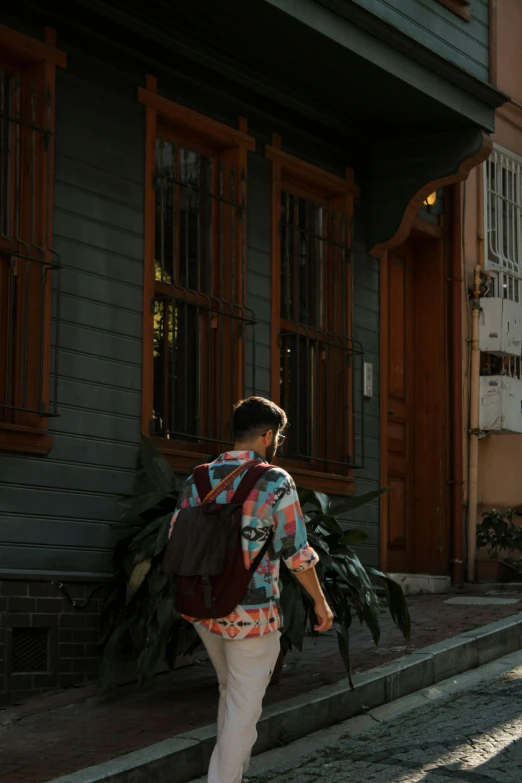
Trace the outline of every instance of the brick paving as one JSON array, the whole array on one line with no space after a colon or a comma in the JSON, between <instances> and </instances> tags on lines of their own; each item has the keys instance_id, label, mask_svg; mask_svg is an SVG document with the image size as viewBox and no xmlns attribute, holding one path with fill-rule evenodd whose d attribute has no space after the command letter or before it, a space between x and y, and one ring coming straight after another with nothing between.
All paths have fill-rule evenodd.
<instances>
[{"instance_id":1,"label":"brick paving","mask_svg":"<svg viewBox=\"0 0 522 783\"><path fill-rule=\"evenodd\" d=\"M214 722L217 699L217 689L211 666L205 662L155 677L143 690L132 684L118 688L109 695L100 695L93 685L47 696L21 706L0 710L0 778L3 783L43 783L56 777L144 747L176 735ZM431 644L476 628L520 611L522 603L503 606L449 605L444 603L446 596L415 596L409 599L413 628L410 643L406 644L386 613L381 616L382 633L380 646L375 648L367 629L354 624L352 634L352 660L354 672L364 671ZM345 672L337 650L335 636L331 635L317 640L308 640L302 655L294 654L288 656L281 682L269 690L265 703L272 704L344 678Z\"/></svg>"},{"instance_id":2,"label":"brick paving","mask_svg":"<svg viewBox=\"0 0 522 783\"><path fill-rule=\"evenodd\" d=\"M257 774L253 768L248 779L255 783L367 783L520 783L522 776L522 667L516 667L503 675L440 701L426 705L354 737L346 735L315 752L277 764L269 771Z\"/></svg>"}]
</instances>

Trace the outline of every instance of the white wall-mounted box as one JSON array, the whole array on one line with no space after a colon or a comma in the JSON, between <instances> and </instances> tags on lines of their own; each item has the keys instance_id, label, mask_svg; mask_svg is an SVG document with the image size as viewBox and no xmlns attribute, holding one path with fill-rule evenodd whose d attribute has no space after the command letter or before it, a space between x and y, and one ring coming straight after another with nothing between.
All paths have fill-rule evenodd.
<instances>
[{"instance_id":1,"label":"white wall-mounted box","mask_svg":"<svg viewBox=\"0 0 522 783\"><path fill-rule=\"evenodd\" d=\"M480 376L480 395L479 426L481 430L496 433L522 433L522 380L508 376Z\"/></svg>"},{"instance_id":2,"label":"white wall-mounted box","mask_svg":"<svg viewBox=\"0 0 522 783\"><path fill-rule=\"evenodd\" d=\"M479 346L481 351L501 355L520 356L522 351L522 304L498 297L487 297L480 300L481 307L479 333Z\"/></svg>"}]
</instances>

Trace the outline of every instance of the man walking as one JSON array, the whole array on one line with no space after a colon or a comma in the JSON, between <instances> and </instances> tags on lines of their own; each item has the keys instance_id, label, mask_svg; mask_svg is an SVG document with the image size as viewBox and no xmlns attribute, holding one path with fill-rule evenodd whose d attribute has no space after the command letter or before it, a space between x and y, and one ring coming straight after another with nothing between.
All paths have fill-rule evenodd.
<instances>
[{"instance_id":1,"label":"man walking","mask_svg":"<svg viewBox=\"0 0 522 783\"><path fill-rule=\"evenodd\" d=\"M243 505L241 523L244 566L249 568L273 532L270 544L250 582L244 599L230 615L217 619L186 618L192 621L206 648L217 673L220 693L217 743L210 762L208 783L240 783L248 767L251 751L257 737L256 726L262 711L262 701L280 651L279 569L281 558L311 596L318 621L317 632L326 632L332 627L333 617L322 590L315 569L319 557L308 544L305 524L294 482L286 471L278 467L271 467L261 477ZM212 489L222 482L226 488L214 499L217 504L229 502L242 478L241 473L226 487L226 477L244 463L246 467L255 459L270 464L283 440L287 419L285 412L273 403L263 398L253 397L239 403L235 408L233 421L234 449L219 456L210 466L209 476ZM199 498L194 477L190 477L184 484L172 523L171 530L181 509L200 505L204 498Z\"/></svg>"}]
</instances>

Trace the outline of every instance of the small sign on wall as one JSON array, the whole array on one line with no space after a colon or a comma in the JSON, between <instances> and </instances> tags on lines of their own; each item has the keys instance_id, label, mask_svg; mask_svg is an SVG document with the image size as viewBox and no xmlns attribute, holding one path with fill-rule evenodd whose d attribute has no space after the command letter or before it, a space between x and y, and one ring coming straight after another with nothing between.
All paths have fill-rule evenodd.
<instances>
[{"instance_id":1,"label":"small sign on wall","mask_svg":"<svg viewBox=\"0 0 522 783\"><path fill-rule=\"evenodd\" d=\"M371 399L373 396L373 367L372 363L364 362L364 397L367 399Z\"/></svg>"}]
</instances>

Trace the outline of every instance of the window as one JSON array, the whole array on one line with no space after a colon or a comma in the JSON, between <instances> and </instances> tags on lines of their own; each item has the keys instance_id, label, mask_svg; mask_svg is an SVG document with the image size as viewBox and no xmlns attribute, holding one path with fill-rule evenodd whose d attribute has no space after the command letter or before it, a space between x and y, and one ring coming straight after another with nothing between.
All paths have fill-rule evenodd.
<instances>
[{"instance_id":1,"label":"window","mask_svg":"<svg viewBox=\"0 0 522 783\"><path fill-rule=\"evenodd\" d=\"M486 263L492 279L491 295L498 296L517 302L522 301L522 260L521 256L522 246L521 226L522 208L522 173L521 162L517 157L496 147L491 156L485 163L485 177L486 203L485 215L486 231Z\"/></svg>"},{"instance_id":2,"label":"window","mask_svg":"<svg viewBox=\"0 0 522 783\"><path fill-rule=\"evenodd\" d=\"M471 0L437 0L438 3L444 6L453 12L467 21L471 20Z\"/></svg>"},{"instance_id":3,"label":"window","mask_svg":"<svg viewBox=\"0 0 522 783\"><path fill-rule=\"evenodd\" d=\"M146 239L145 328L143 403L143 429L155 438L179 469L191 468L196 461L218 451L230 442L232 405L245 393L247 335L253 325L252 315L245 307L246 199L246 151L254 148L254 140L246 134L244 120L239 131L216 122L158 96L154 79L148 78L148 89L140 89L139 99L147 105Z\"/></svg>"},{"instance_id":4,"label":"window","mask_svg":"<svg viewBox=\"0 0 522 783\"><path fill-rule=\"evenodd\" d=\"M58 259L52 248L52 201L53 177L55 66L66 67L66 56L54 48L56 34L47 28L44 43L0 25L0 448L46 454L50 446L47 430L48 417L56 413L56 395L50 400L51 365L51 313L53 284L57 279Z\"/></svg>"},{"instance_id":5,"label":"window","mask_svg":"<svg viewBox=\"0 0 522 783\"><path fill-rule=\"evenodd\" d=\"M267 154L273 165L273 185L272 312L272 397L284 407L288 414L290 424L284 452L286 466L312 487L314 475L324 486L325 474L338 476L345 484L354 466L354 360L363 355L352 340L352 276L350 246L350 226L354 188L351 176L343 179L301 161L275 147L267 147Z\"/></svg>"}]
</instances>

